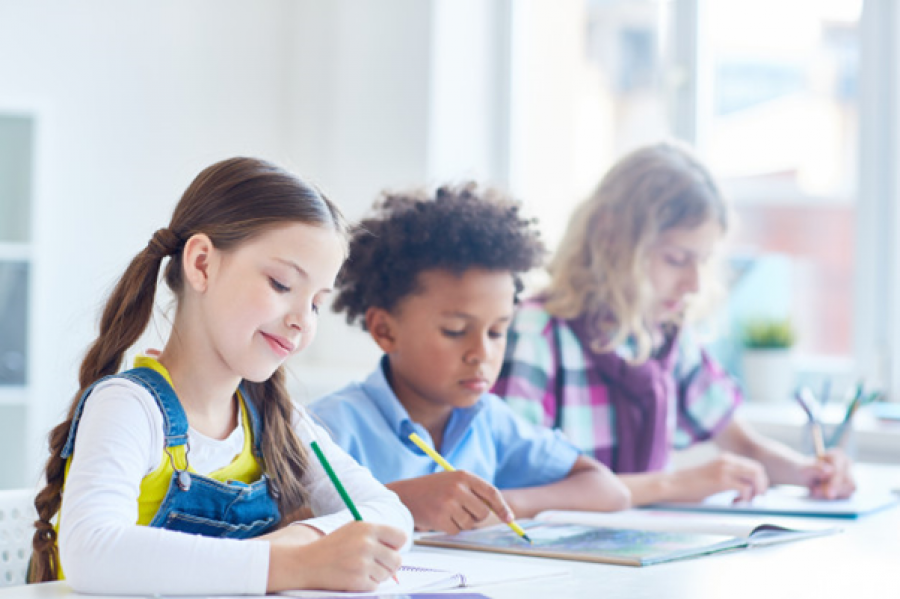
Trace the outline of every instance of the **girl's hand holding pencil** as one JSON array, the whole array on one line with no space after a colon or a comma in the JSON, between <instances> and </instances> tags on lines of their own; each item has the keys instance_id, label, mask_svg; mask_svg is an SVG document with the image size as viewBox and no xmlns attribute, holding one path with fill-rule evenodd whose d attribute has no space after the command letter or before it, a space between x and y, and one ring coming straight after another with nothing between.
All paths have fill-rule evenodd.
<instances>
[{"instance_id":1,"label":"girl's hand holding pencil","mask_svg":"<svg viewBox=\"0 0 900 599\"><path fill-rule=\"evenodd\" d=\"M393 527L366 522L356 521L347 524L313 542L304 544L295 541L292 529L309 529L310 527L299 525L292 525L264 537L270 544L269 589L323 589L333 591L367 592L375 590L379 584L392 576L400 566L402 558L399 550L405 542L405 533Z\"/></svg>"},{"instance_id":2,"label":"girl's hand holding pencil","mask_svg":"<svg viewBox=\"0 0 900 599\"><path fill-rule=\"evenodd\" d=\"M401 564L400 549L406 541L406 535L400 530L387 526L357 521L346 524L327 535L318 529L300 522L294 523L257 538L269 542L269 575L267 589L299 589L306 588L361 592L372 591L383 581L394 574Z\"/></svg>"},{"instance_id":3,"label":"girl's hand holding pencil","mask_svg":"<svg viewBox=\"0 0 900 599\"><path fill-rule=\"evenodd\" d=\"M343 561L351 564L344 573L334 572L325 580L332 580L330 576L335 575L337 580L347 581L351 587L333 590L363 591L372 590L371 583L375 582L375 587L389 575L399 584L396 572L400 565L399 551L407 541L403 532L389 527L362 523L362 516L320 447L317 441L311 441L311 448L344 503L356 522L348 524L322 539L316 547L329 546L334 542L334 536L349 537L338 542L338 549L345 552L349 545L353 549L339 558ZM314 586L297 588L326 588ZM358 584L365 585L358 589Z\"/></svg>"},{"instance_id":4,"label":"girl's hand holding pencil","mask_svg":"<svg viewBox=\"0 0 900 599\"><path fill-rule=\"evenodd\" d=\"M841 499L851 496L857 487L851 473L851 460L838 445L842 437L862 393L862 384L857 386L856 396L848 409L847 416L837 428L830 441L826 445L826 439L821 419L821 404L807 387L801 388L795 394L795 399L807 415L809 432L812 440L814 452L814 460L800 468L800 476L810 490L811 496L822 499Z\"/></svg>"},{"instance_id":5,"label":"girl's hand holding pencil","mask_svg":"<svg viewBox=\"0 0 900 599\"><path fill-rule=\"evenodd\" d=\"M853 418L861 407L879 400L882 392L876 391L866 392L863 382L859 382L856 387L852 398L846 408L844 416L841 421L834 429L826 444L828 449L824 457L820 461L830 467L830 474L824 477L815 485L811 487L813 496L828 499L840 499L849 497L857 488L851 471L852 461L843 449L846 443L846 437L851 432Z\"/></svg>"},{"instance_id":6,"label":"girl's hand holding pencil","mask_svg":"<svg viewBox=\"0 0 900 599\"><path fill-rule=\"evenodd\" d=\"M856 491L856 485L851 471L852 462L841 448L833 448L826 451L822 457L817 457L811 464L801 469L801 474L810 490L810 495L815 498L831 500L848 498Z\"/></svg>"}]
</instances>

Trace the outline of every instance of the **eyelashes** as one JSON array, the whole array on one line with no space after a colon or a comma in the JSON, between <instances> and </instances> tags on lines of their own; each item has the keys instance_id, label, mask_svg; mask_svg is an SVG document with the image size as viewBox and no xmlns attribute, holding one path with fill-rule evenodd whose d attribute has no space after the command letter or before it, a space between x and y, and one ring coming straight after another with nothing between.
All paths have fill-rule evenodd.
<instances>
[{"instance_id":1,"label":"eyelashes","mask_svg":"<svg viewBox=\"0 0 900 599\"><path fill-rule=\"evenodd\" d=\"M269 282L271 287L277 292L282 293L286 293L290 291L290 287L287 286L281 283L277 280L269 276Z\"/></svg>"},{"instance_id":2,"label":"eyelashes","mask_svg":"<svg viewBox=\"0 0 900 599\"><path fill-rule=\"evenodd\" d=\"M463 338L466 334L466 330L459 330L441 329L441 333L445 336L449 338ZM489 331L488 336L492 339L500 339L505 337L506 333L505 331L501 332Z\"/></svg>"},{"instance_id":3,"label":"eyelashes","mask_svg":"<svg viewBox=\"0 0 900 599\"><path fill-rule=\"evenodd\" d=\"M281 283L276 279L272 277L268 277L270 286L277 292L281 294L289 293L291 290L291 288ZM316 315L320 315L320 306L314 302L311 306L311 311Z\"/></svg>"}]
</instances>

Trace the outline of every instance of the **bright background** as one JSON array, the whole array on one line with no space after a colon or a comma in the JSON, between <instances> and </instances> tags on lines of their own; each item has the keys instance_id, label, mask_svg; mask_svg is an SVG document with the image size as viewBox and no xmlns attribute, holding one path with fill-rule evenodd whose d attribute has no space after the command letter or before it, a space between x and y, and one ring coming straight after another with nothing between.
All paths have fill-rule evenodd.
<instances>
[{"instance_id":1,"label":"bright background","mask_svg":"<svg viewBox=\"0 0 900 599\"><path fill-rule=\"evenodd\" d=\"M380 190L472 178L509 189L538 217L549 245L557 243L568 213L618 156L639 145L672 135L694 144L735 201L740 223L729 245L732 300L722 311L717 352L740 375L735 330L746 317L791 316L798 328L798 377L844 385L861 377L900 397L897 243L897 104L899 14L890 0L669 0L378 0L203 0L144 3L103 0L0 0L0 489L36 482L48 429L60 419L75 390L78 362L93 336L103 299L127 263L167 221L182 191L200 169L224 157L249 154L271 160L317 183L354 219L361 215ZM373 342L332 315L325 315L316 342L293 366L292 388L298 401L307 401L370 371L377 356ZM165 297L158 317L143 346L157 345L166 332Z\"/></svg>"}]
</instances>

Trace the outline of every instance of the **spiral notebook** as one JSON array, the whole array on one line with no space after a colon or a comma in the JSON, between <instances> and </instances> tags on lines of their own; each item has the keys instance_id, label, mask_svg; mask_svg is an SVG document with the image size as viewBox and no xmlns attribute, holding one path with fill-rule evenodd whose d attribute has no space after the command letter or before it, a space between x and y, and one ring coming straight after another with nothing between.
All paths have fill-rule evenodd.
<instances>
[{"instance_id":1,"label":"spiral notebook","mask_svg":"<svg viewBox=\"0 0 900 599\"><path fill-rule=\"evenodd\" d=\"M403 564L397 573L399 584L390 579L382 583L375 591L363 593L301 590L280 593L287 596L326 599L345 597L367 597L383 595L400 595L412 593L443 591L462 588L479 588L488 585L548 577L569 575L568 568L552 565L530 565L527 569L515 568L511 562L487 558L467 558L444 551L432 551L416 549L404 555Z\"/></svg>"}]
</instances>

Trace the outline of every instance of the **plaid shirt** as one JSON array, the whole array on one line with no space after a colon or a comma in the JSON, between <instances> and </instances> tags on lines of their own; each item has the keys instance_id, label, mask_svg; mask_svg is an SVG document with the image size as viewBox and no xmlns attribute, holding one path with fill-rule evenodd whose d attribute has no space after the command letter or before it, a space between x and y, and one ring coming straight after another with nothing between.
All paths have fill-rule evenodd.
<instances>
[{"instance_id":1,"label":"plaid shirt","mask_svg":"<svg viewBox=\"0 0 900 599\"><path fill-rule=\"evenodd\" d=\"M493 392L507 400L512 409L531 422L548 426L558 425L579 449L608 463L617 446L614 406L609 394L616 390L595 371L584 348L566 320L551 317L537 300L529 300L519 307L508 336L505 362ZM673 370L666 374L674 379L668 388L674 390L668 400L666 429L669 447L680 449L711 438L728 423L741 400L740 388L706 352L682 331L678 338ZM563 369L561 413L557 415L557 392L561 382L556 379L561 365ZM615 352L624 359L633 355L631 346L625 345Z\"/></svg>"}]
</instances>

